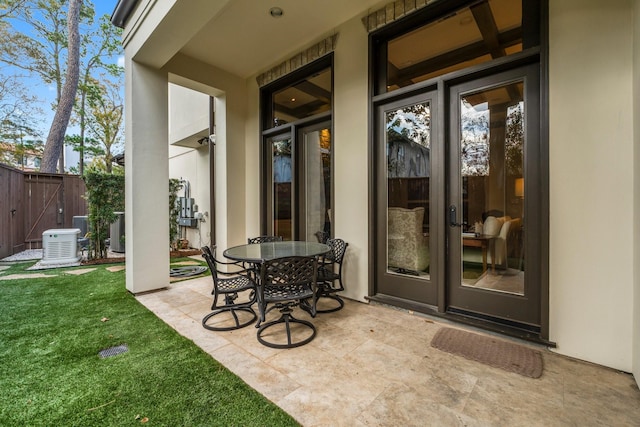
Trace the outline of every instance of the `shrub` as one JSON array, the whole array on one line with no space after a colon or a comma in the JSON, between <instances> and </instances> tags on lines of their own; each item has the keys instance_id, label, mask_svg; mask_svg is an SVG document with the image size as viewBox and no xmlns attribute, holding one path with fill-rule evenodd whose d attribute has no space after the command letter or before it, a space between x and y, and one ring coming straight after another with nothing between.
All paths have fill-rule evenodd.
<instances>
[{"instance_id":1,"label":"shrub","mask_svg":"<svg viewBox=\"0 0 640 427\"><path fill-rule=\"evenodd\" d=\"M89 171L83 176L87 189L87 193L86 197L89 205L89 213L88 217L90 233L89 259L100 258L107 258L107 251L105 240L109 233L110 224L116 220L115 212L124 211L125 199L124 201L125 188L123 175L117 175L94 171Z\"/></svg>"},{"instance_id":2,"label":"shrub","mask_svg":"<svg viewBox=\"0 0 640 427\"><path fill-rule=\"evenodd\" d=\"M180 179L171 178L169 181L169 222L170 220L169 229L169 238L170 248L175 247L178 233L178 220L181 207L177 195L178 191L182 189L183 185Z\"/></svg>"}]
</instances>

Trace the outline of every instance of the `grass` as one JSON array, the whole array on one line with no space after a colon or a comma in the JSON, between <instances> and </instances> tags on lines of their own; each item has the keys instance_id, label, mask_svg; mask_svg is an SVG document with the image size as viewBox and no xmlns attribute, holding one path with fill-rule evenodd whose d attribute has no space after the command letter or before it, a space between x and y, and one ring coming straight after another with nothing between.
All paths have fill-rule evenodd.
<instances>
[{"instance_id":1,"label":"grass","mask_svg":"<svg viewBox=\"0 0 640 427\"><path fill-rule=\"evenodd\" d=\"M125 289L124 272L108 272L105 265L97 265L95 271L77 276L65 273L66 269L46 270L57 277L0 281L0 390L0 426L69 426L118 426L135 425L164 426L279 426L298 425L291 417L246 384L187 339L181 336L146 309ZM98 351L125 343L130 350L126 353L103 359L98 356ZM23 273L32 263L13 265L1 275Z\"/></svg>"}]
</instances>

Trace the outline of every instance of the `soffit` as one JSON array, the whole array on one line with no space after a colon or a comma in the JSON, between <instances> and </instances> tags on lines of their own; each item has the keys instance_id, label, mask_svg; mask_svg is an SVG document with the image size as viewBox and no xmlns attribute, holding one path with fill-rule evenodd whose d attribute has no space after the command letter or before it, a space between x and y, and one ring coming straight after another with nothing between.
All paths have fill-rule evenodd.
<instances>
[{"instance_id":1,"label":"soffit","mask_svg":"<svg viewBox=\"0 0 640 427\"><path fill-rule=\"evenodd\" d=\"M339 25L356 16L364 16L373 8L385 3L378 0L275 0L271 3L260 0L232 0L214 17L181 49L181 53L217 67L244 78L263 71L281 61L292 53L337 30ZM270 16L269 9L275 6L284 9L284 15L278 19Z\"/></svg>"}]
</instances>

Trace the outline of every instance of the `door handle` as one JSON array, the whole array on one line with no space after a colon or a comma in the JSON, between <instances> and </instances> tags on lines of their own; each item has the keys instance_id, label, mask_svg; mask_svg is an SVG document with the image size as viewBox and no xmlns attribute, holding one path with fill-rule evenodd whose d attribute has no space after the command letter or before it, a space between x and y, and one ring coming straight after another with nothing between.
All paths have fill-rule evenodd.
<instances>
[{"instance_id":1,"label":"door handle","mask_svg":"<svg viewBox=\"0 0 640 427\"><path fill-rule=\"evenodd\" d=\"M459 227L463 225L466 225L466 223L457 223L457 209L455 205L451 205L449 208L449 226L452 227Z\"/></svg>"}]
</instances>

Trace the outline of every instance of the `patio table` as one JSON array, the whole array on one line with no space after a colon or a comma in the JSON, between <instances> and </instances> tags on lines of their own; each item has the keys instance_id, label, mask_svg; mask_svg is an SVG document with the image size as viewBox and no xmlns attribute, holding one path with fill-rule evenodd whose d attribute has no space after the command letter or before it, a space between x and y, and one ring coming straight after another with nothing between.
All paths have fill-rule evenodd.
<instances>
[{"instance_id":1,"label":"patio table","mask_svg":"<svg viewBox=\"0 0 640 427\"><path fill-rule=\"evenodd\" d=\"M223 252L223 256L232 260L255 265L253 269L257 286L261 286L259 278L259 266L264 262L280 258L295 256L313 257L326 254L331 251L331 247L325 244L315 242L297 241L277 241L252 244L245 244L229 248ZM260 296L258 300L260 309L261 317L264 320L264 308L260 302ZM301 304L301 308L306 311L311 312L311 307Z\"/></svg>"},{"instance_id":2,"label":"patio table","mask_svg":"<svg viewBox=\"0 0 640 427\"><path fill-rule=\"evenodd\" d=\"M256 264L260 264L265 261L292 256L304 256L309 257L323 255L330 252L331 248L325 244L315 242L295 241L282 241L278 242L270 242L254 244L244 244L226 249L223 253L224 257L232 260Z\"/></svg>"}]
</instances>

